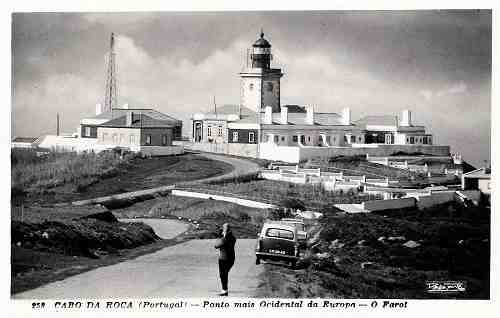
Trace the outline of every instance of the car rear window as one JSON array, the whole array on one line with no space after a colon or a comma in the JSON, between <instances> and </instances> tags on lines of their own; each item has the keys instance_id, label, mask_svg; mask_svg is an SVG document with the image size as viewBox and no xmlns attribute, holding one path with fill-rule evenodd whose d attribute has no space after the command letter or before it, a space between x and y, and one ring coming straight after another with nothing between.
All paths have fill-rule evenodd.
<instances>
[{"instance_id":1,"label":"car rear window","mask_svg":"<svg viewBox=\"0 0 500 318\"><path fill-rule=\"evenodd\" d=\"M305 231L305 225L302 223L295 222L291 221L283 221L286 223L293 225L300 231Z\"/></svg>"},{"instance_id":2,"label":"car rear window","mask_svg":"<svg viewBox=\"0 0 500 318\"><path fill-rule=\"evenodd\" d=\"M283 229L273 228L269 228L266 233L266 236L271 237L281 238L293 240L294 239L294 235L292 231Z\"/></svg>"}]
</instances>

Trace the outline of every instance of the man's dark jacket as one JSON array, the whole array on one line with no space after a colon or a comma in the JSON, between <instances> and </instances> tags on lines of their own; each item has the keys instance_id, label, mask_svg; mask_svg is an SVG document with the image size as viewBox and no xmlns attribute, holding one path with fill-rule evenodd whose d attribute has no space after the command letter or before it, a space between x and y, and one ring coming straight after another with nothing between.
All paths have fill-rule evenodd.
<instances>
[{"instance_id":1,"label":"man's dark jacket","mask_svg":"<svg viewBox=\"0 0 500 318\"><path fill-rule=\"evenodd\" d=\"M232 235L231 231L225 235L227 236L221 238L216 241L215 248L219 249L220 253L219 254L219 260L234 261L235 259L235 253L234 248L236 240L236 238Z\"/></svg>"}]
</instances>

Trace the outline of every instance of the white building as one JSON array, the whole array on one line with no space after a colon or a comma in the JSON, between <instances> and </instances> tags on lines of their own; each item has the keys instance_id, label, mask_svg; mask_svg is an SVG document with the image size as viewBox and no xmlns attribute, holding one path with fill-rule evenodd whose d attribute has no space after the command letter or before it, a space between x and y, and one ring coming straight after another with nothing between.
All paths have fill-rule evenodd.
<instances>
[{"instance_id":1,"label":"white building","mask_svg":"<svg viewBox=\"0 0 500 318\"><path fill-rule=\"evenodd\" d=\"M240 72L241 93L240 104L220 107L210 112L193 114L191 119L192 131L191 142L185 145L193 149L296 163L312 157L367 154L378 156L390 155L395 152L419 152L427 154L449 156L449 146L433 146L433 136L426 131L424 126L413 124L411 110L403 110L400 121L396 116L369 116L353 122L349 108L343 108L340 113L314 111L314 106L280 105L280 80L283 75L281 69L271 67L272 54L270 44L261 32L260 37L253 45L242 72Z\"/></svg>"},{"instance_id":2,"label":"white building","mask_svg":"<svg viewBox=\"0 0 500 318\"><path fill-rule=\"evenodd\" d=\"M182 146L173 145L174 140L181 140L182 121L179 120L150 108L131 108L127 105L121 108L114 108L110 111L102 112L99 103L96 109L96 115L91 117L81 119L79 128L77 133L65 136L57 136L51 135L43 137L39 145L40 148L45 148L57 151L92 152L98 152L108 149L119 148L154 156L181 154L183 150Z\"/></svg>"}]
</instances>

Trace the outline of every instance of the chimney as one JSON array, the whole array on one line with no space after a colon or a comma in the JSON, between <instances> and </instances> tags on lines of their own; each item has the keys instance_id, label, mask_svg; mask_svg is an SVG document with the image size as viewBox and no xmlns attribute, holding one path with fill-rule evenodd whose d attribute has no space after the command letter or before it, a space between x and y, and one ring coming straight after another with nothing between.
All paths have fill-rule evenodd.
<instances>
[{"instance_id":1,"label":"chimney","mask_svg":"<svg viewBox=\"0 0 500 318\"><path fill-rule=\"evenodd\" d=\"M351 125L351 112L350 108L344 108L342 111L342 124L345 125Z\"/></svg>"},{"instance_id":2,"label":"chimney","mask_svg":"<svg viewBox=\"0 0 500 318\"><path fill-rule=\"evenodd\" d=\"M411 117L411 111L409 110L403 110L402 112L402 116L400 126L412 126Z\"/></svg>"},{"instance_id":3,"label":"chimney","mask_svg":"<svg viewBox=\"0 0 500 318\"><path fill-rule=\"evenodd\" d=\"M133 112L130 112L130 111L126 113L126 126L132 126L133 120Z\"/></svg>"},{"instance_id":4,"label":"chimney","mask_svg":"<svg viewBox=\"0 0 500 318\"><path fill-rule=\"evenodd\" d=\"M96 115L100 115L102 112L102 104L98 103L97 105L96 103Z\"/></svg>"},{"instance_id":5,"label":"chimney","mask_svg":"<svg viewBox=\"0 0 500 318\"><path fill-rule=\"evenodd\" d=\"M270 106L266 106L265 109L264 124L272 124L272 107Z\"/></svg>"},{"instance_id":6,"label":"chimney","mask_svg":"<svg viewBox=\"0 0 500 318\"><path fill-rule=\"evenodd\" d=\"M314 123L314 106L308 105L310 106L306 106L306 123L310 125L313 125Z\"/></svg>"},{"instance_id":7,"label":"chimney","mask_svg":"<svg viewBox=\"0 0 500 318\"><path fill-rule=\"evenodd\" d=\"M281 115L280 120L281 124L287 124L288 122L288 107L286 106L282 106L281 109Z\"/></svg>"},{"instance_id":8,"label":"chimney","mask_svg":"<svg viewBox=\"0 0 500 318\"><path fill-rule=\"evenodd\" d=\"M129 109L129 104L127 103L123 105L122 108L123 109Z\"/></svg>"}]
</instances>

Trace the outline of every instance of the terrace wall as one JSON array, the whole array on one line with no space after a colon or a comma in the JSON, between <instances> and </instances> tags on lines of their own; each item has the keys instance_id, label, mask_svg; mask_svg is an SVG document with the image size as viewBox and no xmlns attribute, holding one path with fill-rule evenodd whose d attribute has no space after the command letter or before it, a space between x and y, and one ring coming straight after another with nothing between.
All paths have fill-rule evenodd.
<instances>
[{"instance_id":1,"label":"terrace wall","mask_svg":"<svg viewBox=\"0 0 500 318\"><path fill-rule=\"evenodd\" d=\"M232 197L196 192L180 190L172 190L172 195L182 196L189 197L204 199L211 199L219 201L231 202L240 205L254 208L265 209L277 207L275 205L256 201L234 197Z\"/></svg>"},{"instance_id":2,"label":"terrace wall","mask_svg":"<svg viewBox=\"0 0 500 318\"><path fill-rule=\"evenodd\" d=\"M391 209L398 209L414 207L416 204L416 198L400 198L402 199L380 200L370 201L366 201L362 203L362 208L367 211L379 211Z\"/></svg>"}]
</instances>

